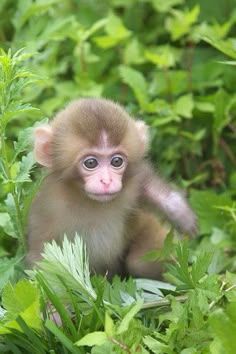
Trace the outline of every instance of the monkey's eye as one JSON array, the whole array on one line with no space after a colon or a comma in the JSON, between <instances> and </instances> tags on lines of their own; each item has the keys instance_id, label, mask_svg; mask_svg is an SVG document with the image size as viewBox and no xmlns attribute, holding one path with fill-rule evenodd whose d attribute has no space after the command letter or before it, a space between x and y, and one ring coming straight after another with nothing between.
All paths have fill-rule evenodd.
<instances>
[{"instance_id":1,"label":"monkey's eye","mask_svg":"<svg viewBox=\"0 0 236 354\"><path fill-rule=\"evenodd\" d=\"M94 169L98 166L98 162L96 158L91 157L91 158L86 159L83 163L84 166L88 169Z\"/></svg>"},{"instance_id":2,"label":"monkey's eye","mask_svg":"<svg viewBox=\"0 0 236 354\"><path fill-rule=\"evenodd\" d=\"M111 160L111 165L116 168L118 168L122 167L122 166L124 162L123 158L119 156L114 156Z\"/></svg>"}]
</instances>

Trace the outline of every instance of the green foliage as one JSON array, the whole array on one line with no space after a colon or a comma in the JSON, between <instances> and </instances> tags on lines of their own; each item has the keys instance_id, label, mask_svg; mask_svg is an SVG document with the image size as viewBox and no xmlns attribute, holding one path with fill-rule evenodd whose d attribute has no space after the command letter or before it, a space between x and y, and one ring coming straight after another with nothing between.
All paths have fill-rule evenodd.
<instances>
[{"instance_id":1,"label":"green foliage","mask_svg":"<svg viewBox=\"0 0 236 354\"><path fill-rule=\"evenodd\" d=\"M225 2L209 0L110 0L103 1L65 0L60 2L55 0L3 0L0 5L0 176L0 288L2 303L0 310L0 352L13 353L163 353L207 353L218 354L235 352L235 328L236 210L235 198L236 176L236 123L236 86L235 59L236 16L234 0ZM123 104L130 113L145 120L151 127L150 157L162 175L189 189L190 201L199 218L200 237L190 242L177 243L172 232L168 235L163 251L155 250L143 257L142 261L173 259L165 276L167 283L143 279L121 279L116 276L110 284L103 276L89 276L86 252L78 238L72 245L65 239L61 250L54 242L46 246L43 260L33 272L27 272L27 279L18 281L22 276L22 260L26 250L26 223L29 206L43 178L34 169L34 160L31 147L33 130L40 118L50 116L72 99L87 96L105 96Z\"/></svg>"},{"instance_id":2,"label":"green foliage","mask_svg":"<svg viewBox=\"0 0 236 354\"><path fill-rule=\"evenodd\" d=\"M206 253L198 256L189 269L188 262L190 256L188 243L178 243L174 264L169 265L172 279L179 284L176 288L170 284L150 280L122 281L116 278L110 283L96 275L91 278L88 272L88 259L81 239L77 235L72 244L65 238L61 249L54 242L45 245L43 259L30 274L30 279L21 280L13 287L9 282L3 292L2 308L0 308L0 331L2 335L0 342L5 353L12 349L14 353L22 352L31 353L33 345L37 353L45 353L52 350L56 352L85 353L85 348L91 348L92 353L106 352L111 353L135 352L142 353L173 353L177 352L206 353L220 353L225 345L231 353L235 345L233 340L227 341L228 336L233 338L235 327L235 286L231 286L236 277L229 273L223 282L214 274L209 273L212 256ZM71 269L74 276L68 276ZM90 295L86 296L89 285ZM145 291L153 295L147 297ZM228 304L224 304L227 296ZM66 277L62 272L68 272Z\"/></svg>"},{"instance_id":3,"label":"green foliage","mask_svg":"<svg viewBox=\"0 0 236 354\"><path fill-rule=\"evenodd\" d=\"M40 310L39 292L37 288L32 284L26 280L20 280L14 288L10 283L7 284L4 290L2 297L2 304L6 311L3 324L0 328L0 333L3 334L10 333L13 329L22 330L16 320L18 316L21 316L24 321L31 327L39 330L41 329ZM24 295L27 294L27 297Z\"/></svg>"},{"instance_id":4,"label":"green foliage","mask_svg":"<svg viewBox=\"0 0 236 354\"><path fill-rule=\"evenodd\" d=\"M28 114L33 115L37 110L23 100L22 95L29 85L36 81L36 76L27 71L24 66L25 61L29 59L31 55L19 51L12 56L10 48L7 54L1 49L0 62L0 149L1 154L0 159L0 178L3 188L1 192L2 203L0 207L0 224L2 229L5 234L18 240L18 248L15 260L11 261L2 262L2 270L1 289L13 273L14 268L19 263L26 250L25 223L26 213L32 197L31 188L26 188L26 183L31 182L30 173L34 165L34 160L32 152L28 152L27 155L22 155L30 145L30 135L33 129L27 129L21 132L17 141L11 144L11 124L13 120L19 120ZM0 240L4 241L2 235ZM8 267L4 266L8 264Z\"/></svg>"}]
</instances>

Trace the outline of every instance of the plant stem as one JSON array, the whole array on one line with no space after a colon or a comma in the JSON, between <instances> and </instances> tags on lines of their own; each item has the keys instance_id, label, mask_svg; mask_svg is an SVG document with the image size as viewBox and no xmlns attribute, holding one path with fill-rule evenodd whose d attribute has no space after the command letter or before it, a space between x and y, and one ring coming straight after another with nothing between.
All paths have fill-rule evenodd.
<instances>
[{"instance_id":1,"label":"plant stem","mask_svg":"<svg viewBox=\"0 0 236 354\"><path fill-rule=\"evenodd\" d=\"M166 299L163 299L147 303L145 303L142 305L142 309L145 309L157 307L169 306L171 305L171 301L172 300L164 298ZM175 300L182 303L182 302L186 302L187 298L188 299L187 295L181 295L183 296L179 296L175 297Z\"/></svg>"}]
</instances>

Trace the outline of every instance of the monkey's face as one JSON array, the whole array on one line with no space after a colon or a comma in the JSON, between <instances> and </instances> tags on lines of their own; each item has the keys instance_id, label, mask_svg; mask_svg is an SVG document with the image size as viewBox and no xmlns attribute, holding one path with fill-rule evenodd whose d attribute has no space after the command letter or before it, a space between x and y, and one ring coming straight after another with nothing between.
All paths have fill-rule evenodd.
<instances>
[{"instance_id":1,"label":"monkey's face","mask_svg":"<svg viewBox=\"0 0 236 354\"><path fill-rule=\"evenodd\" d=\"M110 153L107 149L97 149L94 152L84 156L80 159L79 164L79 172L84 182L84 190L89 198L95 200L102 202L109 201L113 199L121 192L122 188L122 180L124 172L127 166L127 158L124 153L118 152L114 152Z\"/></svg>"}]
</instances>

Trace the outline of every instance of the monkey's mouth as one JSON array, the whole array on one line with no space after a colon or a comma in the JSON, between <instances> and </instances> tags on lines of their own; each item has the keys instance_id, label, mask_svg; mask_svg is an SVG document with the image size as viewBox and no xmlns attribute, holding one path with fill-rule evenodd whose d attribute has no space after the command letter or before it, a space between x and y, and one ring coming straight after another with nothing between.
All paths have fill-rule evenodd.
<instances>
[{"instance_id":1,"label":"monkey's mouth","mask_svg":"<svg viewBox=\"0 0 236 354\"><path fill-rule=\"evenodd\" d=\"M97 201L104 202L109 201L113 199L117 196L118 192L113 192L115 193L88 193L89 198Z\"/></svg>"}]
</instances>

